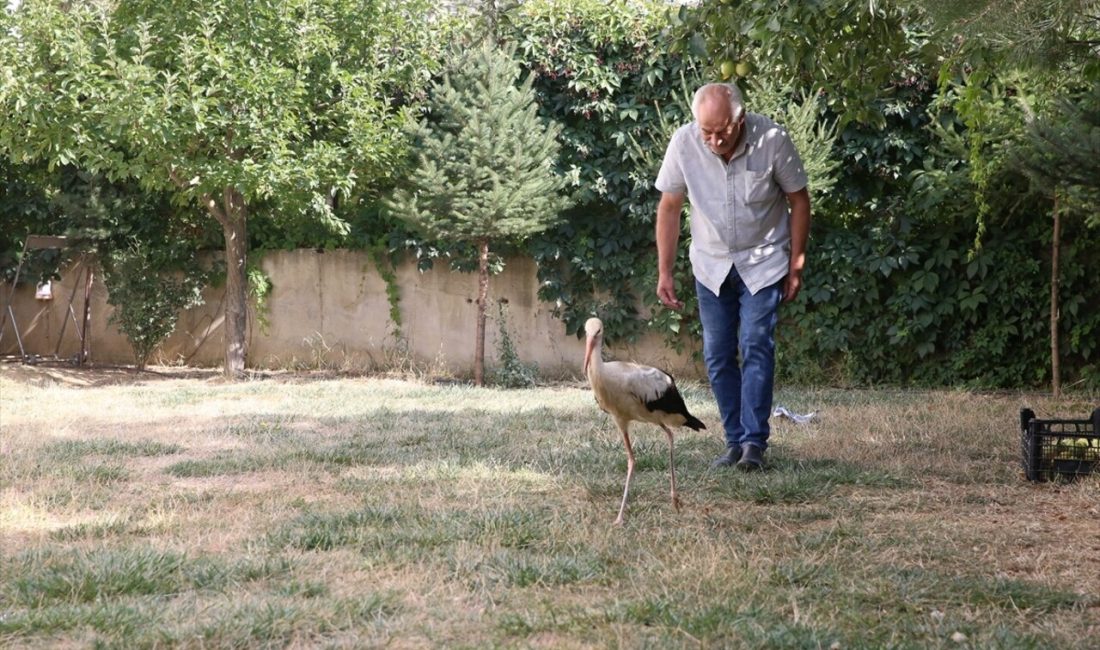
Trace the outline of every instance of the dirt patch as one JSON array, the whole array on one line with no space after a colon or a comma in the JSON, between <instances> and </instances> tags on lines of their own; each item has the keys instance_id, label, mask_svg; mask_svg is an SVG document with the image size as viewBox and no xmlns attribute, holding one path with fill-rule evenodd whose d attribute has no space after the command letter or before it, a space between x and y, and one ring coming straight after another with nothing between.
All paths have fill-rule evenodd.
<instances>
[{"instance_id":1,"label":"dirt patch","mask_svg":"<svg viewBox=\"0 0 1100 650\"><path fill-rule=\"evenodd\" d=\"M207 368L176 366L148 366L143 370L138 370L135 366L91 364L79 366L63 361L42 361L32 364L22 363L19 357L0 358L0 379L33 386L99 387L114 385L132 385L169 380L198 380L213 383L227 383L221 368ZM282 383L300 383L370 375L332 371L301 371L249 370L240 381L274 381Z\"/></svg>"},{"instance_id":2,"label":"dirt patch","mask_svg":"<svg viewBox=\"0 0 1100 650\"><path fill-rule=\"evenodd\" d=\"M59 385L74 387L95 387L115 385L133 385L164 380L194 379L213 383L234 383L224 378L222 367L205 368L197 367L148 365L143 371L131 365L109 365L88 363L82 366L63 360L39 360L33 363L23 363L18 355L0 356L0 379L40 387ZM269 381L292 384L360 378L380 379L439 386L472 386L472 380L449 377L439 377L414 373L340 369L316 369L312 370L248 369L239 381ZM540 382L540 387L569 389L584 388L588 383L575 377L548 378Z\"/></svg>"},{"instance_id":3,"label":"dirt patch","mask_svg":"<svg viewBox=\"0 0 1100 650\"><path fill-rule=\"evenodd\" d=\"M42 362L26 365L17 358L0 360L0 379L17 383L42 386L57 385L72 387L97 387L101 386L135 384L153 381L179 379L216 379L221 377L220 369L184 367L147 367L144 371L132 366L88 364L78 366L65 362Z\"/></svg>"}]
</instances>

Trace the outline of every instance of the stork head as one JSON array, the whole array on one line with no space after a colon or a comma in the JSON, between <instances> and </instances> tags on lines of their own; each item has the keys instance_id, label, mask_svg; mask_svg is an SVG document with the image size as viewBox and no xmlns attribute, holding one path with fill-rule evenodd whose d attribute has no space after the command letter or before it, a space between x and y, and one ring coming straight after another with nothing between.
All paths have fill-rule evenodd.
<instances>
[{"instance_id":1,"label":"stork head","mask_svg":"<svg viewBox=\"0 0 1100 650\"><path fill-rule=\"evenodd\" d=\"M603 330L603 322L598 318L591 318L585 323L586 341L586 348L584 360L584 372L587 374L594 351L602 342Z\"/></svg>"}]
</instances>

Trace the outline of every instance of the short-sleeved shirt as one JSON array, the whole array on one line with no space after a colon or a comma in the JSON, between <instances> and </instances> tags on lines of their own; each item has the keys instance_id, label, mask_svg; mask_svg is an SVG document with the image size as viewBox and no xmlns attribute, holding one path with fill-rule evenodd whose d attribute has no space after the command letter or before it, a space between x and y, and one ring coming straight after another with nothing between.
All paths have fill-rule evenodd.
<instances>
[{"instance_id":1,"label":"short-sleeved shirt","mask_svg":"<svg viewBox=\"0 0 1100 650\"><path fill-rule=\"evenodd\" d=\"M679 127L671 139L656 181L657 189L665 193L686 194L691 205L690 224L691 237L690 256L694 275L701 284L717 294L731 269L735 268L748 289L754 293L779 281L788 273L790 258L790 231L789 208L785 194L799 191L807 186L807 177L801 159L785 129L763 115L747 113L744 125L745 135L728 163L709 149L703 141L697 121Z\"/></svg>"}]
</instances>

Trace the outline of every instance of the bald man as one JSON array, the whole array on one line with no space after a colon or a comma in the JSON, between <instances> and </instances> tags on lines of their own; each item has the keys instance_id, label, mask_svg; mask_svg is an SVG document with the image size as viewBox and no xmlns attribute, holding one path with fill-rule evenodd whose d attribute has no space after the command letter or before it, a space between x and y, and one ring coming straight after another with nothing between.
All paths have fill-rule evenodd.
<instances>
[{"instance_id":1,"label":"bald man","mask_svg":"<svg viewBox=\"0 0 1100 650\"><path fill-rule=\"evenodd\" d=\"M655 224L659 269L657 296L667 308L682 309L673 278L684 196L690 201L690 255L703 330L704 358L724 427L726 450L712 463L717 467L731 467L748 471L762 469L769 438L775 367L775 330L780 302L794 300L801 287L811 215L806 172L787 131L767 117L745 111L739 89L733 84L709 84L697 89L692 106L694 121L679 128L670 141L655 185L661 193Z\"/></svg>"}]
</instances>

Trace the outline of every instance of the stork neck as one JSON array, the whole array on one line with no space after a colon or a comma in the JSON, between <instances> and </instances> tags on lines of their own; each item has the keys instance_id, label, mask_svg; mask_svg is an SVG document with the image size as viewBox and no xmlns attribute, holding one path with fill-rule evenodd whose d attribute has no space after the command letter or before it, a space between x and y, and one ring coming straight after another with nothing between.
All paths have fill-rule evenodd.
<instances>
[{"instance_id":1,"label":"stork neck","mask_svg":"<svg viewBox=\"0 0 1100 650\"><path fill-rule=\"evenodd\" d=\"M603 370L604 364L602 353L602 336L598 336L595 340L591 342L591 351L588 360L587 374L591 382L594 377L598 377Z\"/></svg>"}]
</instances>

